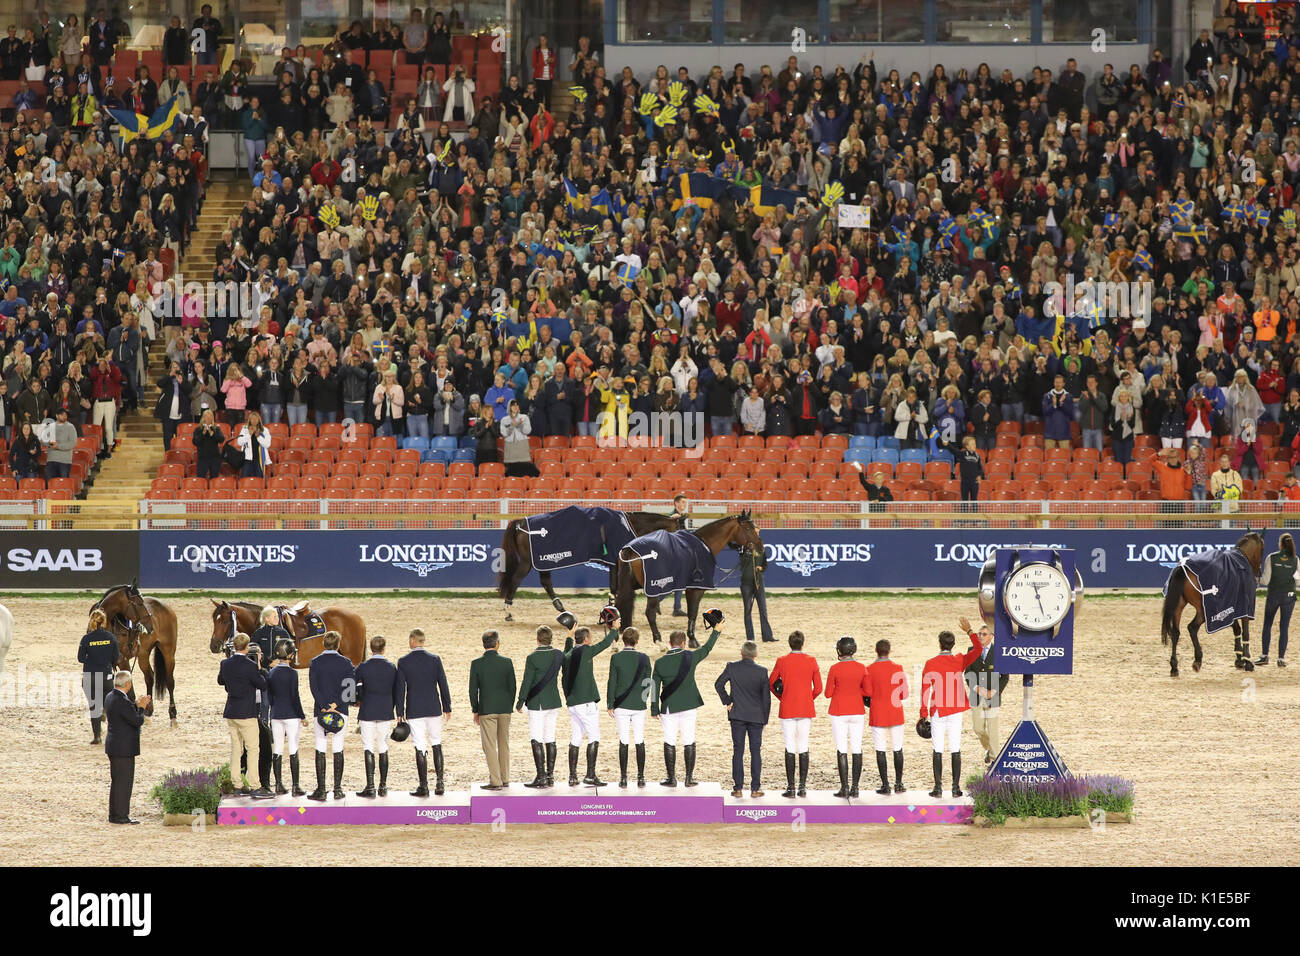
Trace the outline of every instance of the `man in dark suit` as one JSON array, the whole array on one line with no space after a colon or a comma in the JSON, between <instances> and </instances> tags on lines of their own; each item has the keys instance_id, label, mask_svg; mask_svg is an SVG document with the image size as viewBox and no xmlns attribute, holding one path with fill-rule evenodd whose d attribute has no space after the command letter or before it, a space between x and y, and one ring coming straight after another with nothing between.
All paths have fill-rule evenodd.
<instances>
[{"instance_id":1,"label":"man in dark suit","mask_svg":"<svg viewBox=\"0 0 1300 956\"><path fill-rule=\"evenodd\" d=\"M517 688L513 662L499 653L499 634L494 630L484 631L482 639L484 652L481 657L471 662L469 681L469 700L475 723L480 727L481 738L489 772L489 783L482 786L488 790L503 790L509 785L509 730L512 704Z\"/></svg>"},{"instance_id":2,"label":"man in dark suit","mask_svg":"<svg viewBox=\"0 0 1300 956\"><path fill-rule=\"evenodd\" d=\"M405 696L402 676L395 666L384 657L386 638L376 635L370 639L371 656L355 669L358 701L358 716L363 746L366 777L366 787L356 795L368 799L387 796L388 754L388 734L396 709L400 708ZM380 781L377 792L374 785L377 752Z\"/></svg>"},{"instance_id":3,"label":"man in dark suit","mask_svg":"<svg viewBox=\"0 0 1300 956\"><path fill-rule=\"evenodd\" d=\"M728 663L715 682L715 688L723 705L728 709L733 745L732 765L733 785L732 797L742 797L745 742L748 738L751 761L751 797L762 797L761 780L761 749L763 728L769 720L771 696L769 690L767 669L757 663L757 645L751 640L742 644L740 660Z\"/></svg>"},{"instance_id":4,"label":"man in dark suit","mask_svg":"<svg viewBox=\"0 0 1300 956\"><path fill-rule=\"evenodd\" d=\"M151 699L147 694L133 702L128 697L132 687L131 674L126 671L119 671L114 675L113 688L105 697L104 713L108 723L105 739L105 750L110 766L110 787L109 822L115 824L136 824L140 821L130 818L130 803L134 780L135 758L140 754L140 729L144 721L144 711Z\"/></svg>"},{"instance_id":5,"label":"man in dark suit","mask_svg":"<svg viewBox=\"0 0 1300 956\"><path fill-rule=\"evenodd\" d=\"M397 667L403 679L405 699L397 704L397 718L409 722L420 782L418 788L410 793L418 797L428 797L428 750L432 747L436 777L434 794L441 796L444 792L444 765L441 737L443 722L452 714L448 680L440 658L424 648L425 634L418 628L411 631L409 637L410 652L399 660Z\"/></svg>"},{"instance_id":6,"label":"man in dark suit","mask_svg":"<svg viewBox=\"0 0 1300 956\"><path fill-rule=\"evenodd\" d=\"M164 451L169 451L179 423L192 421L191 404L192 382L184 376L179 362L172 362L169 375L159 380L158 384L160 392L153 414L162 424Z\"/></svg>"},{"instance_id":7,"label":"man in dark suit","mask_svg":"<svg viewBox=\"0 0 1300 956\"><path fill-rule=\"evenodd\" d=\"M333 796L337 801L346 798L341 786L344 763L344 744L349 704L355 702L356 673L351 661L338 652L341 638L338 631L326 631L322 638L324 650L309 663L309 684L314 700L313 717L317 789L307 796L309 800L324 801L328 795L325 787L327 738L333 736ZM340 714L345 725L338 731L329 735L319 721L320 715L332 711Z\"/></svg>"},{"instance_id":8,"label":"man in dark suit","mask_svg":"<svg viewBox=\"0 0 1300 956\"><path fill-rule=\"evenodd\" d=\"M260 757L259 711L258 692L266 692L267 684L258 665L248 656L249 636L241 632L233 638L234 653L219 666L218 684L226 688L227 700L223 713L229 729L231 745L230 763L232 778L240 794L260 798L271 797L271 792L260 788L255 792L251 790L246 776L239 774L241 758L245 749L249 753L248 766L249 771L258 764Z\"/></svg>"}]
</instances>

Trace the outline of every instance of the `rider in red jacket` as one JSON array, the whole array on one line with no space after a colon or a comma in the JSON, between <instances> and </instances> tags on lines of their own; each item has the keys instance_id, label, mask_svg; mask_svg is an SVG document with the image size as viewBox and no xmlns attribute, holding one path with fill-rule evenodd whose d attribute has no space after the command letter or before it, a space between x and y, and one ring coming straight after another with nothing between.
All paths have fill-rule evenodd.
<instances>
[{"instance_id":1,"label":"rider in red jacket","mask_svg":"<svg viewBox=\"0 0 1300 956\"><path fill-rule=\"evenodd\" d=\"M773 692L781 702L779 710L785 747L785 759L788 785L783 797L806 796L806 782L809 764L808 748L812 719L815 715L815 699L823 691L820 670L815 658L803 652L804 634L796 630L787 638L792 652L778 658L771 672L770 683ZM799 786L795 789L794 774L796 754L799 766Z\"/></svg>"},{"instance_id":2,"label":"rider in red jacket","mask_svg":"<svg viewBox=\"0 0 1300 956\"><path fill-rule=\"evenodd\" d=\"M926 662L923 670L920 715L922 719L930 717L935 787L930 796L942 798L942 758L946 739L952 762L952 795L957 798L963 794L960 788L962 714L969 709L964 672L981 654L982 646L966 618L961 618L959 624L969 635L972 646L965 654L958 656L952 653L956 638L951 631L942 631L938 636L940 654Z\"/></svg>"}]
</instances>

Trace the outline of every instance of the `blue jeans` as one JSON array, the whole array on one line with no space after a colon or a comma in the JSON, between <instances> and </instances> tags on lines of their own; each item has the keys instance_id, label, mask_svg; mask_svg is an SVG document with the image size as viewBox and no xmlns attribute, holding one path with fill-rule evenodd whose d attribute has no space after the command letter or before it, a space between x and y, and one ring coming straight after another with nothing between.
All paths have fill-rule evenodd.
<instances>
[{"instance_id":1,"label":"blue jeans","mask_svg":"<svg viewBox=\"0 0 1300 956\"><path fill-rule=\"evenodd\" d=\"M424 414L412 414L406 416L406 429L408 437L429 437L428 413Z\"/></svg>"},{"instance_id":2,"label":"blue jeans","mask_svg":"<svg viewBox=\"0 0 1300 956\"><path fill-rule=\"evenodd\" d=\"M1008 421L1021 422L1024 417L1024 402L1017 403L1004 403L1000 405L1001 416L1003 421Z\"/></svg>"},{"instance_id":3,"label":"blue jeans","mask_svg":"<svg viewBox=\"0 0 1300 956\"><path fill-rule=\"evenodd\" d=\"M578 434L581 436L586 436L599 437L599 423L595 420L586 422L577 422Z\"/></svg>"},{"instance_id":4,"label":"blue jeans","mask_svg":"<svg viewBox=\"0 0 1300 956\"><path fill-rule=\"evenodd\" d=\"M352 419L358 425L366 422L365 407L365 402L343 402L343 417Z\"/></svg>"},{"instance_id":5,"label":"blue jeans","mask_svg":"<svg viewBox=\"0 0 1300 956\"><path fill-rule=\"evenodd\" d=\"M1202 502L1207 500L1207 489L1205 483L1196 483L1191 486L1191 492L1192 500Z\"/></svg>"},{"instance_id":6,"label":"blue jeans","mask_svg":"<svg viewBox=\"0 0 1300 956\"><path fill-rule=\"evenodd\" d=\"M264 424L278 424L281 422L285 406L282 404L270 404L262 403L259 407Z\"/></svg>"},{"instance_id":7,"label":"blue jeans","mask_svg":"<svg viewBox=\"0 0 1300 956\"><path fill-rule=\"evenodd\" d=\"M47 459L46 466L46 476L47 480L53 478L66 478L70 476L70 463L53 461Z\"/></svg>"},{"instance_id":8,"label":"blue jeans","mask_svg":"<svg viewBox=\"0 0 1300 956\"><path fill-rule=\"evenodd\" d=\"M377 423L375 433L376 437L390 437L401 431L400 424L391 419L387 419Z\"/></svg>"},{"instance_id":9,"label":"blue jeans","mask_svg":"<svg viewBox=\"0 0 1300 956\"><path fill-rule=\"evenodd\" d=\"M1103 448L1103 431L1100 429L1082 429L1082 448L1094 448L1100 452Z\"/></svg>"},{"instance_id":10,"label":"blue jeans","mask_svg":"<svg viewBox=\"0 0 1300 956\"><path fill-rule=\"evenodd\" d=\"M298 424L303 424L307 423L308 417L308 406L304 404L288 404L286 407L287 424L291 427Z\"/></svg>"},{"instance_id":11,"label":"blue jeans","mask_svg":"<svg viewBox=\"0 0 1300 956\"><path fill-rule=\"evenodd\" d=\"M315 413L317 426L328 423L337 423L339 419L339 413L336 411L323 411L318 409Z\"/></svg>"},{"instance_id":12,"label":"blue jeans","mask_svg":"<svg viewBox=\"0 0 1300 956\"><path fill-rule=\"evenodd\" d=\"M259 160L266 148L266 140L249 140L245 139L244 143L246 151L250 179L255 176L258 170Z\"/></svg>"},{"instance_id":13,"label":"blue jeans","mask_svg":"<svg viewBox=\"0 0 1300 956\"><path fill-rule=\"evenodd\" d=\"M1285 658L1289 634L1289 622L1297 600L1294 595L1279 598L1269 595L1266 600L1261 641L1261 656L1268 657L1271 639L1271 628L1275 615L1279 616L1278 660Z\"/></svg>"},{"instance_id":14,"label":"blue jeans","mask_svg":"<svg viewBox=\"0 0 1300 956\"><path fill-rule=\"evenodd\" d=\"M728 435L732 434L734 418L730 416L710 416L710 426L713 436Z\"/></svg>"}]
</instances>

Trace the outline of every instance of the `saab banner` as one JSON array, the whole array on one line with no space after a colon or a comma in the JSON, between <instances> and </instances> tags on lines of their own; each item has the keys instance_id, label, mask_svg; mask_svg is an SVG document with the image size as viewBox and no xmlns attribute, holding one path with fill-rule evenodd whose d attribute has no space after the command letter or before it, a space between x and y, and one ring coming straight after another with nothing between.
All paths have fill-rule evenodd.
<instances>
[{"instance_id":1,"label":"saab banner","mask_svg":"<svg viewBox=\"0 0 1300 956\"><path fill-rule=\"evenodd\" d=\"M947 530L866 528L847 530L770 530L762 532L768 564L765 580L768 589L887 588L974 589L979 569L999 548L1035 546L1075 550L1075 560L1090 590L1113 588L1160 588L1180 559L1205 548L1230 548L1241 534L1234 530ZM138 534L141 582L146 588L252 589L434 589L493 588L502 563L500 530L212 532L156 530ZM554 581L557 588L608 588L608 570L589 565L555 572ZM714 585L727 590L739 587L735 551L720 553ZM1274 549L1279 531L1266 532L1266 546ZM534 572L525 579L524 587L538 586ZM52 532L39 533L47 549Z\"/></svg>"},{"instance_id":2,"label":"saab banner","mask_svg":"<svg viewBox=\"0 0 1300 956\"><path fill-rule=\"evenodd\" d=\"M7 591L61 589L105 589L120 584L128 584L139 577L139 533L134 531L0 531L0 589Z\"/></svg>"}]
</instances>

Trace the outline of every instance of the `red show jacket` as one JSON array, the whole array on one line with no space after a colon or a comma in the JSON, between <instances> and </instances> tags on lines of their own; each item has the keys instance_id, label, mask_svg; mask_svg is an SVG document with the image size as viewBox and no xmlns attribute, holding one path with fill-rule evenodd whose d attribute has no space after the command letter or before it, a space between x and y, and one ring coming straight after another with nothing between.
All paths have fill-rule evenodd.
<instances>
[{"instance_id":1,"label":"red show jacket","mask_svg":"<svg viewBox=\"0 0 1300 956\"><path fill-rule=\"evenodd\" d=\"M878 660L867 667L868 695L871 699L869 726L876 727L890 727L905 723L903 704L909 697L909 690L905 672L902 666L890 660Z\"/></svg>"},{"instance_id":2,"label":"red show jacket","mask_svg":"<svg viewBox=\"0 0 1300 956\"><path fill-rule=\"evenodd\" d=\"M769 679L774 693L776 681L781 680L783 684L778 715L780 719L815 718L815 699L822 693L822 684L819 666L811 655L801 652L793 652L777 659Z\"/></svg>"},{"instance_id":3,"label":"red show jacket","mask_svg":"<svg viewBox=\"0 0 1300 956\"><path fill-rule=\"evenodd\" d=\"M942 653L926 662L923 673L920 717L945 716L969 710L964 673L966 668L980 656L982 649L975 634L971 634L972 648L964 654L959 656L953 653Z\"/></svg>"},{"instance_id":4,"label":"red show jacket","mask_svg":"<svg viewBox=\"0 0 1300 956\"><path fill-rule=\"evenodd\" d=\"M847 660L834 663L828 671L824 696L831 699L829 710L830 716L859 715L866 713L862 697L870 695L866 666L855 660Z\"/></svg>"}]
</instances>

